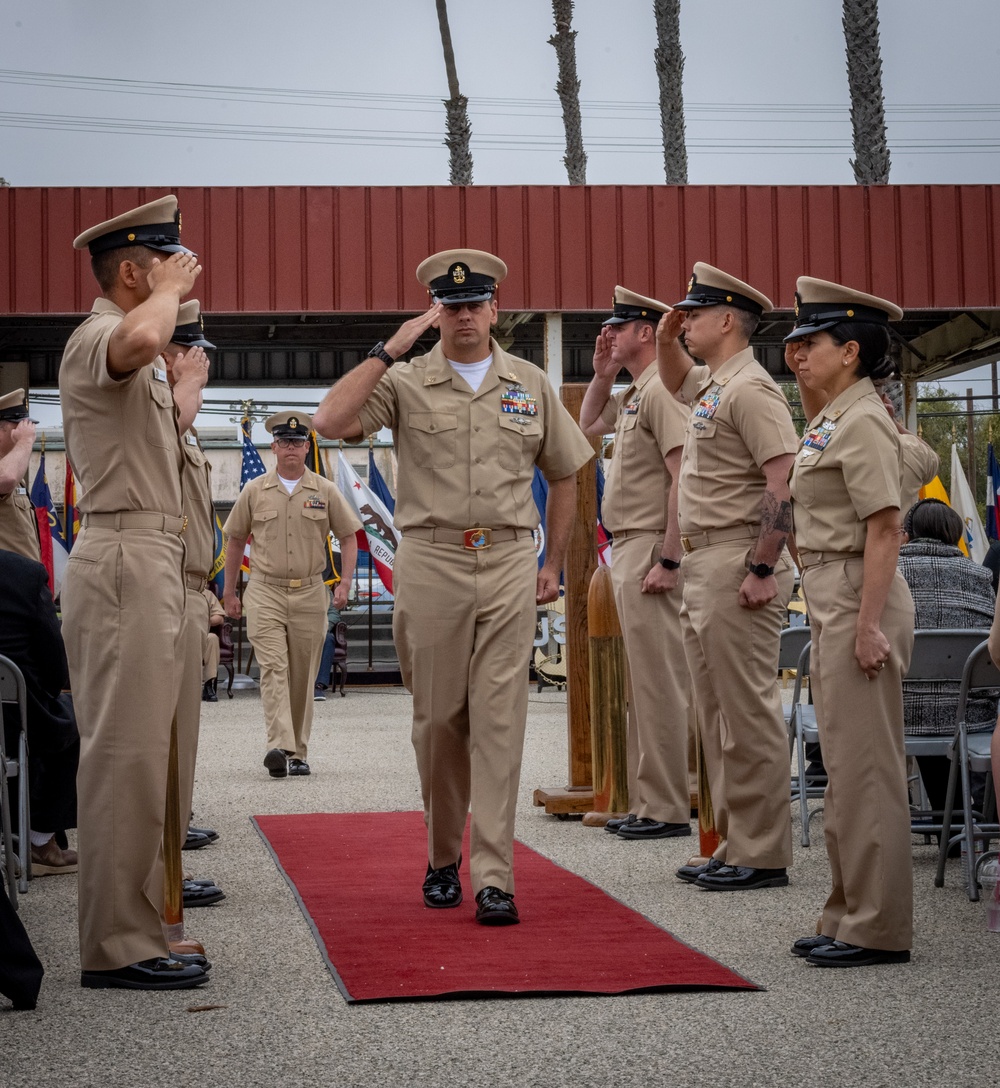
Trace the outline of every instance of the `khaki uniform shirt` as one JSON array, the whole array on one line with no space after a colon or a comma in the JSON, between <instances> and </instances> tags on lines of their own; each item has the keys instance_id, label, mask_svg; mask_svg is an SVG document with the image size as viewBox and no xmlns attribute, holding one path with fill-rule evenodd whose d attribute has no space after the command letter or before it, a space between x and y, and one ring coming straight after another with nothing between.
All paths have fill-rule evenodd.
<instances>
[{"instance_id":1,"label":"khaki uniform shirt","mask_svg":"<svg viewBox=\"0 0 1000 1088\"><path fill-rule=\"evenodd\" d=\"M91 315L73 332L66 346L58 376L67 451L82 491L78 506L82 514L127 511L150 511L172 516L182 516L180 471L182 455L175 420L175 406L162 361L146 365L117 381L107 370L107 349L110 338L125 315L114 303L102 298L95 301Z\"/></svg>"},{"instance_id":2,"label":"khaki uniform shirt","mask_svg":"<svg viewBox=\"0 0 1000 1088\"><path fill-rule=\"evenodd\" d=\"M474 527L535 529L540 521L531 490L535 464L550 481L572 476L594 454L591 447L539 368L506 353L491 339L492 363L476 393L452 368L438 343L428 355L391 366L358 414L365 436L391 426L398 457L398 488L394 521L401 531L416 527L464 529Z\"/></svg>"},{"instance_id":3,"label":"khaki uniform shirt","mask_svg":"<svg viewBox=\"0 0 1000 1088\"><path fill-rule=\"evenodd\" d=\"M212 590L205 588L202 592L206 600L208 606L210 626L213 619L218 618L225 620L225 613L220 601Z\"/></svg>"},{"instance_id":4,"label":"khaki uniform shirt","mask_svg":"<svg viewBox=\"0 0 1000 1088\"><path fill-rule=\"evenodd\" d=\"M309 578L322 573L327 560L326 547L328 533L332 532L338 540L346 539L362 527L358 517L332 482L307 469L290 495L273 470L252 480L244 487L224 526L225 533L242 539L253 533L251 572L283 579Z\"/></svg>"},{"instance_id":5,"label":"khaki uniform shirt","mask_svg":"<svg viewBox=\"0 0 1000 1088\"><path fill-rule=\"evenodd\" d=\"M200 445L196 430L192 427L182 437L183 462L181 472L184 512L188 520L184 535L186 549L185 572L198 577L208 578L214 563L215 553L215 518L211 492L211 465Z\"/></svg>"},{"instance_id":6,"label":"khaki uniform shirt","mask_svg":"<svg viewBox=\"0 0 1000 1088\"><path fill-rule=\"evenodd\" d=\"M901 450L902 464L900 494L900 506L901 514L905 514L919 498L919 490L937 475L940 465L939 456L929 445L917 436L909 433L899 433L898 437Z\"/></svg>"},{"instance_id":7,"label":"khaki uniform shirt","mask_svg":"<svg viewBox=\"0 0 1000 1088\"><path fill-rule=\"evenodd\" d=\"M682 388L682 395L694 405L688 420L679 480L679 523L681 535L760 522L760 504L767 484L760 467L772 458L795 452L798 443L788 403L777 384L756 361L749 346L727 361L713 375L707 367L693 367Z\"/></svg>"},{"instance_id":8,"label":"khaki uniform shirt","mask_svg":"<svg viewBox=\"0 0 1000 1088\"><path fill-rule=\"evenodd\" d=\"M866 518L882 509L899 506L901 461L899 436L869 378L863 378L838 395L810 424L800 444L790 476L796 544L799 550L863 553L866 539Z\"/></svg>"},{"instance_id":9,"label":"khaki uniform shirt","mask_svg":"<svg viewBox=\"0 0 1000 1088\"><path fill-rule=\"evenodd\" d=\"M27 487L27 478L7 495L0 495L0 549L11 551L38 562L41 560L36 517Z\"/></svg>"},{"instance_id":10,"label":"khaki uniform shirt","mask_svg":"<svg viewBox=\"0 0 1000 1088\"><path fill-rule=\"evenodd\" d=\"M614 451L604 490L602 517L604 524L612 534L624 531L646 531L665 533L667 517L667 494L672 482L663 458L673 449L683 445L688 411L669 394L660 381L655 364L647 367L625 391L610 397L602 413L604 423L615 431Z\"/></svg>"}]
</instances>

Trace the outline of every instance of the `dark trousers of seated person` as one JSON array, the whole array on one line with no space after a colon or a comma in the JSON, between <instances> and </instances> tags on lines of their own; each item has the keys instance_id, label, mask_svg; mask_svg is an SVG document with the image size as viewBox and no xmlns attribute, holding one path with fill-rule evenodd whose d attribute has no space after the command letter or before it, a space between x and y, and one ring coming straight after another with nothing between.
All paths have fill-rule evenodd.
<instances>
[{"instance_id":1,"label":"dark trousers of seated person","mask_svg":"<svg viewBox=\"0 0 1000 1088\"><path fill-rule=\"evenodd\" d=\"M31 830L41 833L60 833L77 825L76 777L79 760L80 743L70 694L64 693L54 699L45 698L45 714L36 712L34 719L29 707L28 749L30 820ZM17 708L8 705L3 708L4 722L4 747L8 758L16 758L18 750ZM18 807L12 798L12 829L17 832ZM13 779L9 785L12 795L17 788Z\"/></svg>"},{"instance_id":2,"label":"dark trousers of seated person","mask_svg":"<svg viewBox=\"0 0 1000 1088\"><path fill-rule=\"evenodd\" d=\"M0 875L0 993L12 1001L15 1009L34 1009L44 971L21 921L9 900L2 875Z\"/></svg>"},{"instance_id":3,"label":"dark trousers of seated person","mask_svg":"<svg viewBox=\"0 0 1000 1088\"><path fill-rule=\"evenodd\" d=\"M945 806L951 762L947 756L918 756L917 761L921 777L928 799L930 810L943 811ZM986 779L984 774L973 774L971 784L973 807L981 810L983 804ZM956 790L954 805L957 814L953 816L953 822L961 820L962 805L961 794L961 784L959 780Z\"/></svg>"}]
</instances>

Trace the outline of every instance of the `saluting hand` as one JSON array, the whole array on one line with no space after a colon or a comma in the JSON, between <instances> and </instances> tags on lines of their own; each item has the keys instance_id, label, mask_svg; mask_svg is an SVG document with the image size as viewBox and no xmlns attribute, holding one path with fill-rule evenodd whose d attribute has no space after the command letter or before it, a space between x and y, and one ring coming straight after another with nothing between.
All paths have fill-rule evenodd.
<instances>
[{"instance_id":1,"label":"saluting hand","mask_svg":"<svg viewBox=\"0 0 1000 1088\"><path fill-rule=\"evenodd\" d=\"M613 340L609 327L605 326L601 330L596 339L593 361L594 375L600 378L612 379L616 376L620 367L612 361Z\"/></svg>"},{"instance_id":2,"label":"saluting hand","mask_svg":"<svg viewBox=\"0 0 1000 1088\"><path fill-rule=\"evenodd\" d=\"M686 317L686 310L668 310L661 318L657 324L656 333L656 342L662 345L676 341L681 333L681 328Z\"/></svg>"},{"instance_id":3,"label":"saluting hand","mask_svg":"<svg viewBox=\"0 0 1000 1088\"><path fill-rule=\"evenodd\" d=\"M443 307L441 303L435 301L426 312L403 323L397 331L385 342L384 350L396 360L406 354L423 333L432 327L437 327Z\"/></svg>"},{"instance_id":4,"label":"saluting hand","mask_svg":"<svg viewBox=\"0 0 1000 1088\"><path fill-rule=\"evenodd\" d=\"M785 362L789 369L797 379L799 371L799 365L796 356L800 346L800 342L794 341L785 342L784 355Z\"/></svg>"},{"instance_id":5,"label":"saluting hand","mask_svg":"<svg viewBox=\"0 0 1000 1088\"><path fill-rule=\"evenodd\" d=\"M200 387L204 387L207 383L209 372L210 360L203 348L199 346L193 346L183 353L178 352L171 361L172 370L176 381L184 381L193 383Z\"/></svg>"},{"instance_id":6,"label":"saluting hand","mask_svg":"<svg viewBox=\"0 0 1000 1088\"><path fill-rule=\"evenodd\" d=\"M34 444L36 433L36 425L34 421L29 419L22 419L11 431L11 438L14 445L24 444L29 447Z\"/></svg>"},{"instance_id":7,"label":"saluting hand","mask_svg":"<svg viewBox=\"0 0 1000 1088\"><path fill-rule=\"evenodd\" d=\"M202 270L202 266L195 255L190 253L174 253L164 261L154 257L147 278L151 291L176 289L179 298L185 297L193 288L196 281Z\"/></svg>"}]
</instances>

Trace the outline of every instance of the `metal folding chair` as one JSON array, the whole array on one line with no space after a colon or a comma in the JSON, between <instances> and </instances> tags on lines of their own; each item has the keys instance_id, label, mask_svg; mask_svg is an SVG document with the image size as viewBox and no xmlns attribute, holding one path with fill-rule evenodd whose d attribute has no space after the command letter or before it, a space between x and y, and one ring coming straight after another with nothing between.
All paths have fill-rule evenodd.
<instances>
[{"instance_id":1,"label":"metal folding chair","mask_svg":"<svg viewBox=\"0 0 1000 1088\"><path fill-rule=\"evenodd\" d=\"M988 822L982 817L989 810L992 794L990 747L993 730L969 734L966 722L966 706L970 695L983 689L1000 689L1000 671L990 658L987 641L983 640L970 654L963 670L954 734L951 739L949 755L952 760L942 824L950 829L958 787L961 782L963 819L957 835L949 837L942 832L935 883L937 887L943 886L945 868L949 847L960 842L965 848L968 858L965 876L969 900L979 900L978 869L978 845L1000 833L1000 825L995 820ZM987 773L987 783L983 812L977 812L973 807L971 777L974 771Z\"/></svg>"},{"instance_id":2,"label":"metal folding chair","mask_svg":"<svg viewBox=\"0 0 1000 1088\"><path fill-rule=\"evenodd\" d=\"M18 847L16 856L20 871L16 886L22 894L26 892L30 875L30 809L28 789L28 748L26 732L27 699L25 682L19 667L5 656L0 655L0 705L16 706L18 710L19 728L17 758L7 755L4 743L4 730L0 728L0 829L6 862L8 888L12 903L16 906L14 852L12 842L9 780L17 778L18 818Z\"/></svg>"},{"instance_id":3,"label":"metal folding chair","mask_svg":"<svg viewBox=\"0 0 1000 1088\"><path fill-rule=\"evenodd\" d=\"M801 846L810 846L810 818L822 808L809 811L808 800L822 798L825 790L825 783L807 774L806 743L819 743L819 737L815 706L801 701L804 681L809 675L811 636L810 627L789 627L782 631L779 653L779 665L787 651L789 661L795 661L796 675L788 721L790 746L794 746L798 773L791 779L791 801L799 805L801 829ZM792 656L797 648L797 657Z\"/></svg>"}]
</instances>

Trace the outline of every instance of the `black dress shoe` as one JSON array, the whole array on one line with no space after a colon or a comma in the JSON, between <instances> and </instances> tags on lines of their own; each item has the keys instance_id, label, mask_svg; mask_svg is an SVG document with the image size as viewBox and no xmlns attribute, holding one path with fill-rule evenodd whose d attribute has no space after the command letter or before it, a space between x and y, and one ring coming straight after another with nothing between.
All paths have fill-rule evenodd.
<instances>
[{"instance_id":1,"label":"black dress shoe","mask_svg":"<svg viewBox=\"0 0 1000 1088\"><path fill-rule=\"evenodd\" d=\"M834 938L822 935L817 935L798 939L794 942L791 948L791 954L801 957L807 957L815 950L830 944L834 943Z\"/></svg>"},{"instance_id":2,"label":"black dress shoe","mask_svg":"<svg viewBox=\"0 0 1000 1088\"><path fill-rule=\"evenodd\" d=\"M293 758L288 761L288 774L294 776L307 776L312 774L308 763L301 759Z\"/></svg>"},{"instance_id":3,"label":"black dress shoe","mask_svg":"<svg viewBox=\"0 0 1000 1088\"><path fill-rule=\"evenodd\" d=\"M695 883L702 874L715 872L725 864L719 860L711 857L708 862L698 865L684 865L677 869L675 875L681 880L690 883Z\"/></svg>"},{"instance_id":4,"label":"black dress shoe","mask_svg":"<svg viewBox=\"0 0 1000 1088\"><path fill-rule=\"evenodd\" d=\"M486 886L476 896L477 907L475 921L480 924L487 925L509 925L518 924L520 920L517 909L513 901L513 895L504 892L494 886Z\"/></svg>"},{"instance_id":5,"label":"black dress shoe","mask_svg":"<svg viewBox=\"0 0 1000 1088\"><path fill-rule=\"evenodd\" d=\"M633 822L623 825L618 832L618 838L633 840L654 839L691 836L690 823L670 823L658 821L647 818L637 818Z\"/></svg>"},{"instance_id":6,"label":"black dress shoe","mask_svg":"<svg viewBox=\"0 0 1000 1088\"><path fill-rule=\"evenodd\" d=\"M187 880L182 882L182 899L184 908L205 907L217 903L226 898L225 893L214 883L207 885Z\"/></svg>"},{"instance_id":7,"label":"black dress shoe","mask_svg":"<svg viewBox=\"0 0 1000 1088\"><path fill-rule=\"evenodd\" d=\"M271 777L276 778L286 777L288 773L288 758L286 753L281 749L275 748L268 751L265 756L263 761L265 768L267 768Z\"/></svg>"},{"instance_id":8,"label":"black dress shoe","mask_svg":"<svg viewBox=\"0 0 1000 1088\"><path fill-rule=\"evenodd\" d=\"M171 952L169 958L183 964L194 965L200 967L207 972L211 970L212 965L203 954L195 953L185 953Z\"/></svg>"},{"instance_id":9,"label":"black dress shoe","mask_svg":"<svg viewBox=\"0 0 1000 1088\"><path fill-rule=\"evenodd\" d=\"M631 813L624 817L609 819L605 825L605 831L613 834L617 834L623 826L629 825L633 823L638 819L635 815Z\"/></svg>"},{"instance_id":10,"label":"black dress shoe","mask_svg":"<svg viewBox=\"0 0 1000 1088\"><path fill-rule=\"evenodd\" d=\"M218 699L215 686L215 681L211 680L205 682L203 686L202 701L209 702L218 702Z\"/></svg>"},{"instance_id":11,"label":"black dress shoe","mask_svg":"<svg viewBox=\"0 0 1000 1088\"><path fill-rule=\"evenodd\" d=\"M182 849L187 850L192 850L201 848L211 844L219 837L215 833L214 838L203 830L189 827Z\"/></svg>"},{"instance_id":12,"label":"black dress shoe","mask_svg":"<svg viewBox=\"0 0 1000 1088\"><path fill-rule=\"evenodd\" d=\"M806 958L806 962L815 966L848 968L884 964L900 964L909 962L911 953L907 950L896 951L892 950L868 949L838 941L834 941L812 951Z\"/></svg>"},{"instance_id":13,"label":"black dress shoe","mask_svg":"<svg viewBox=\"0 0 1000 1088\"><path fill-rule=\"evenodd\" d=\"M442 868L434 869L429 863L423 886L423 897L425 905L432 908L444 908L457 907L462 901L463 895L458 871L462 860L460 855L458 861Z\"/></svg>"},{"instance_id":14,"label":"black dress shoe","mask_svg":"<svg viewBox=\"0 0 1000 1088\"><path fill-rule=\"evenodd\" d=\"M696 878L695 885L706 890L737 890L788 886L787 870L783 868L757 868L726 864L711 873L707 872Z\"/></svg>"},{"instance_id":15,"label":"black dress shoe","mask_svg":"<svg viewBox=\"0 0 1000 1088\"><path fill-rule=\"evenodd\" d=\"M81 971L81 986L85 988L116 988L154 990L192 988L200 985L208 980L208 974L203 968L193 964L185 964L171 958L152 958L113 970Z\"/></svg>"},{"instance_id":16,"label":"black dress shoe","mask_svg":"<svg viewBox=\"0 0 1000 1088\"><path fill-rule=\"evenodd\" d=\"M201 835L207 837L209 843L213 843L219 839L219 833L213 829L196 827L189 825L188 834Z\"/></svg>"}]
</instances>

